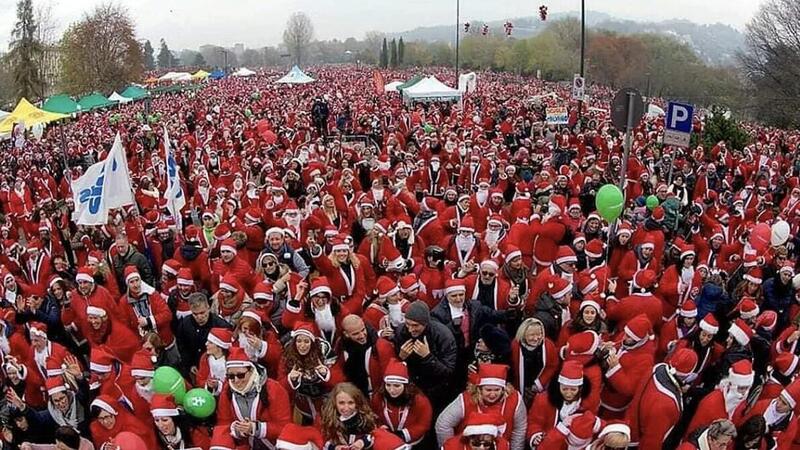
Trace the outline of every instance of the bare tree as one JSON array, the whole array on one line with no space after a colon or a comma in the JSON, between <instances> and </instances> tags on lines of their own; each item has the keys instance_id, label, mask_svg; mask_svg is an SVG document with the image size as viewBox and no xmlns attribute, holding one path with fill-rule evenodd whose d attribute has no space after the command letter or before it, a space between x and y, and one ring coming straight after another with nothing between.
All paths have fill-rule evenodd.
<instances>
[{"instance_id":1,"label":"bare tree","mask_svg":"<svg viewBox=\"0 0 800 450\"><path fill-rule=\"evenodd\" d=\"M53 4L50 2L46 3L39 3L35 9L35 18L37 25L37 40L46 48L56 45L60 37L57 32L58 31L59 23L53 13Z\"/></svg>"},{"instance_id":2,"label":"bare tree","mask_svg":"<svg viewBox=\"0 0 800 450\"><path fill-rule=\"evenodd\" d=\"M760 118L782 126L800 126L800 26L800 3L795 0L771 0L764 4L746 27L746 49L738 56L752 85L756 110Z\"/></svg>"},{"instance_id":3,"label":"bare tree","mask_svg":"<svg viewBox=\"0 0 800 450\"><path fill-rule=\"evenodd\" d=\"M373 55L376 60L377 60L381 50L381 46L383 41L386 36L385 33L378 31L368 31L365 35L364 41L366 46L366 51Z\"/></svg>"},{"instance_id":4,"label":"bare tree","mask_svg":"<svg viewBox=\"0 0 800 450\"><path fill-rule=\"evenodd\" d=\"M300 65L307 56L312 41L314 37L314 27L309 17L303 12L297 12L292 14L287 22L286 30L284 31L283 38L284 43L289 51L292 55L296 65Z\"/></svg>"}]
</instances>

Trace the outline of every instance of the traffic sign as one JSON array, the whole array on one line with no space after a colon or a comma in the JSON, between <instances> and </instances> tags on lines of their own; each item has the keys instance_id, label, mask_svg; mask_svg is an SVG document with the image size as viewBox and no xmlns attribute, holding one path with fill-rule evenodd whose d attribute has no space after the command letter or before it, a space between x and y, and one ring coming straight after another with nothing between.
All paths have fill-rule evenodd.
<instances>
[{"instance_id":1,"label":"traffic sign","mask_svg":"<svg viewBox=\"0 0 800 450\"><path fill-rule=\"evenodd\" d=\"M669 102L667 108L665 119L665 131L663 140L664 144L688 148L693 124L693 105L689 104L674 102Z\"/></svg>"},{"instance_id":2,"label":"traffic sign","mask_svg":"<svg viewBox=\"0 0 800 450\"><path fill-rule=\"evenodd\" d=\"M633 105L632 127L635 127L641 119L644 113L644 103L641 94L636 90L632 88L622 88L615 96L612 103L612 109L611 113L613 125L619 130L627 130L628 113L630 100L628 93L633 97Z\"/></svg>"},{"instance_id":3,"label":"traffic sign","mask_svg":"<svg viewBox=\"0 0 800 450\"><path fill-rule=\"evenodd\" d=\"M585 90L585 79L578 74L575 74L573 79L572 96L572 100L580 101L584 100Z\"/></svg>"}]
</instances>

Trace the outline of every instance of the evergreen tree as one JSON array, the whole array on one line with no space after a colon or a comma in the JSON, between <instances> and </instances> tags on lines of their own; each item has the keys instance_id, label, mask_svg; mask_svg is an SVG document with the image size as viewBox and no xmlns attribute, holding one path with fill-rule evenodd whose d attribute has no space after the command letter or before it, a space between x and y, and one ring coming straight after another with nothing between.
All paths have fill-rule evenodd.
<instances>
[{"instance_id":1,"label":"evergreen tree","mask_svg":"<svg viewBox=\"0 0 800 450\"><path fill-rule=\"evenodd\" d=\"M37 38L38 25L35 18L32 4L32 0L20 0L17 4L17 22L12 32L12 39L10 45L10 59L16 96L32 99L44 96L44 86L39 65L36 61L41 61L43 46Z\"/></svg>"},{"instance_id":2,"label":"evergreen tree","mask_svg":"<svg viewBox=\"0 0 800 450\"><path fill-rule=\"evenodd\" d=\"M157 58L158 62L158 69L165 69L171 67L173 62L173 57L167 45L165 40L162 38L160 42L160 50Z\"/></svg>"},{"instance_id":3,"label":"evergreen tree","mask_svg":"<svg viewBox=\"0 0 800 450\"><path fill-rule=\"evenodd\" d=\"M395 39L392 39L391 44L390 63L391 67L397 67L398 63L398 50L397 43Z\"/></svg>"},{"instance_id":4,"label":"evergreen tree","mask_svg":"<svg viewBox=\"0 0 800 450\"><path fill-rule=\"evenodd\" d=\"M384 37L382 42L382 46L380 56L380 67L385 68L389 67L388 66L388 57L387 42L385 37Z\"/></svg>"},{"instance_id":5,"label":"evergreen tree","mask_svg":"<svg viewBox=\"0 0 800 450\"><path fill-rule=\"evenodd\" d=\"M152 70L156 68L155 63L154 53L154 49L151 44L151 43L148 39L143 46L144 61L145 69L148 70Z\"/></svg>"},{"instance_id":6,"label":"evergreen tree","mask_svg":"<svg viewBox=\"0 0 800 450\"><path fill-rule=\"evenodd\" d=\"M405 45L402 37L400 37L398 45L398 65L402 66L404 63Z\"/></svg>"},{"instance_id":7,"label":"evergreen tree","mask_svg":"<svg viewBox=\"0 0 800 450\"><path fill-rule=\"evenodd\" d=\"M194 60L192 64L194 66L200 67L204 67L207 66L205 59L202 54L198 52L195 56Z\"/></svg>"}]
</instances>

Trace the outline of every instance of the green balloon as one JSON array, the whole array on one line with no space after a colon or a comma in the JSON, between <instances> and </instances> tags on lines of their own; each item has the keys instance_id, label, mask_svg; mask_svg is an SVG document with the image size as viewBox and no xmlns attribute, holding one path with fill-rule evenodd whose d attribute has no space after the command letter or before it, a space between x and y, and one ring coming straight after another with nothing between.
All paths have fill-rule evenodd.
<instances>
[{"instance_id":1,"label":"green balloon","mask_svg":"<svg viewBox=\"0 0 800 450\"><path fill-rule=\"evenodd\" d=\"M654 209L659 205L659 201L657 197L655 195L651 195L647 197L646 201L646 205L649 210L653 210Z\"/></svg>"},{"instance_id":2,"label":"green balloon","mask_svg":"<svg viewBox=\"0 0 800 450\"><path fill-rule=\"evenodd\" d=\"M617 186L610 184L606 184L600 188L596 196L595 202L597 211L606 221L611 222L617 219L623 211L624 203L624 197L622 192Z\"/></svg>"},{"instance_id":3,"label":"green balloon","mask_svg":"<svg viewBox=\"0 0 800 450\"><path fill-rule=\"evenodd\" d=\"M428 124L425 124L423 128L425 132L425 133L429 134L434 131L435 131L435 129L432 125Z\"/></svg>"},{"instance_id":4,"label":"green balloon","mask_svg":"<svg viewBox=\"0 0 800 450\"><path fill-rule=\"evenodd\" d=\"M153 379L153 386L154 392L162 394L172 394L177 402L180 403L183 399L186 392L185 383L183 378L179 372L173 368L168 366L164 366L156 369Z\"/></svg>"},{"instance_id":5,"label":"green balloon","mask_svg":"<svg viewBox=\"0 0 800 450\"><path fill-rule=\"evenodd\" d=\"M203 419L209 417L214 413L216 406L216 402L214 396L205 389L199 388L194 388L187 392L186 393L183 400L183 407L187 414L197 418Z\"/></svg>"}]
</instances>

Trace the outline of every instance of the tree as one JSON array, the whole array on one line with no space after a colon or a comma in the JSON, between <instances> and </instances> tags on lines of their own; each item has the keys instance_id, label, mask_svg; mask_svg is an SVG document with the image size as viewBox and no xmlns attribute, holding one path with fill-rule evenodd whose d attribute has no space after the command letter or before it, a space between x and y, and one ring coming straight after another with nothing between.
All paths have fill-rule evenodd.
<instances>
[{"instance_id":1,"label":"tree","mask_svg":"<svg viewBox=\"0 0 800 450\"><path fill-rule=\"evenodd\" d=\"M393 67L397 67L398 63L398 50L397 43L395 39L392 39L391 43L390 66Z\"/></svg>"},{"instance_id":2,"label":"tree","mask_svg":"<svg viewBox=\"0 0 800 450\"><path fill-rule=\"evenodd\" d=\"M96 7L90 14L86 13L81 20L71 25L63 35L61 47L62 85L69 93L80 94L95 91L110 92L123 88L130 83L141 81L144 70L144 59L142 49L136 38L134 23L126 9L121 6L108 3Z\"/></svg>"},{"instance_id":3,"label":"tree","mask_svg":"<svg viewBox=\"0 0 800 450\"><path fill-rule=\"evenodd\" d=\"M398 62L401 67L404 63L405 49L405 44L402 37L399 38L398 49Z\"/></svg>"},{"instance_id":4,"label":"tree","mask_svg":"<svg viewBox=\"0 0 800 450\"><path fill-rule=\"evenodd\" d=\"M151 44L150 40L146 40L143 46L144 65L146 70L151 70L155 69L154 49Z\"/></svg>"},{"instance_id":5,"label":"tree","mask_svg":"<svg viewBox=\"0 0 800 450\"><path fill-rule=\"evenodd\" d=\"M194 57L193 62L192 60L192 65L197 67L199 68L206 67L207 65L205 60L202 54L198 52L197 52Z\"/></svg>"},{"instance_id":6,"label":"tree","mask_svg":"<svg viewBox=\"0 0 800 450\"><path fill-rule=\"evenodd\" d=\"M304 12L296 12L291 15L287 23L286 29L283 34L283 41L289 52L293 55L295 64L300 66L307 56L307 53L314 36L314 27L309 17Z\"/></svg>"},{"instance_id":7,"label":"tree","mask_svg":"<svg viewBox=\"0 0 800 450\"><path fill-rule=\"evenodd\" d=\"M380 61L381 42L385 38L385 34L379 31L370 31L365 34L364 43L365 47L362 59L374 61L372 62Z\"/></svg>"},{"instance_id":8,"label":"tree","mask_svg":"<svg viewBox=\"0 0 800 450\"><path fill-rule=\"evenodd\" d=\"M158 64L158 68L163 70L164 69L171 68L173 65L173 58L171 53L165 40L162 38L160 41L160 49L159 53L157 57Z\"/></svg>"},{"instance_id":9,"label":"tree","mask_svg":"<svg viewBox=\"0 0 800 450\"><path fill-rule=\"evenodd\" d=\"M29 99L43 97L44 93L44 88L40 70L40 64L43 53L43 46L37 37L38 29L31 0L20 0L17 5L17 22L12 32L12 39L10 45L10 60L15 88L16 97L24 97Z\"/></svg>"},{"instance_id":10,"label":"tree","mask_svg":"<svg viewBox=\"0 0 800 450\"><path fill-rule=\"evenodd\" d=\"M795 0L770 0L761 6L757 13L746 26L745 49L740 53L739 57L750 84L757 116L763 120L782 127L800 126L800 34L800 4Z\"/></svg>"},{"instance_id":11,"label":"tree","mask_svg":"<svg viewBox=\"0 0 800 450\"><path fill-rule=\"evenodd\" d=\"M725 141L728 148L738 150L742 150L745 146L749 144L750 137L746 131L733 119L727 114L724 108L717 106L712 106L710 116L706 120L703 135L703 139L705 148L710 149L721 141Z\"/></svg>"},{"instance_id":12,"label":"tree","mask_svg":"<svg viewBox=\"0 0 800 450\"><path fill-rule=\"evenodd\" d=\"M242 55L241 60L241 64L250 68L260 67L264 65L263 53L253 49L246 49Z\"/></svg>"},{"instance_id":13,"label":"tree","mask_svg":"<svg viewBox=\"0 0 800 450\"><path fill-rule=\"evenodd\" d=\"M387 42L385 36L383 39L380 56L380 67L383 68L387 68L389 60L388 55Z\"/></svg>"}]
</instances>

